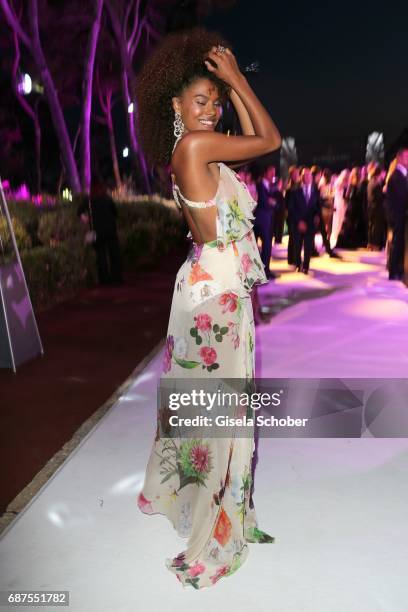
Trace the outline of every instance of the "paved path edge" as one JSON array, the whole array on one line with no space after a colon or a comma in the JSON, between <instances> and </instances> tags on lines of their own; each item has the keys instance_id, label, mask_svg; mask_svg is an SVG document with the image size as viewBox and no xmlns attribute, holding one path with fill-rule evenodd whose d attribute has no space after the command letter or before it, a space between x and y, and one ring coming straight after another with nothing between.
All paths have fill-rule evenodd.
<instances>
[{"instance_id":1,"label":"paved path edge","mask_svg":"<svg viewBox=\"0 0 408 612\"><path fill-rule=\"evenodd\" d=\"M98 408L77 430L69 440L49 459L45 465L8 505L5 512L0 517L0 533L2 537L13 525L23 510L27 508L29 504L33 502L42 489L73 452L98 424L101 420L140 374L156 356L164 345L166 339L162 338L156 345L139 363L128 378L116 390L103 405Z\"/></svg>"}]
</instances>

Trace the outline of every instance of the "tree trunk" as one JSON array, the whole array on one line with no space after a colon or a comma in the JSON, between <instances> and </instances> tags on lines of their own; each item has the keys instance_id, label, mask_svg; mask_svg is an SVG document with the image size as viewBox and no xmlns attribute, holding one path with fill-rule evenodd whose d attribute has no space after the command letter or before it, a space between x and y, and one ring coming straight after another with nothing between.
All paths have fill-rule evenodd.
<instances>
[{"instance_id":1,"label":"tree trunk","mask_svg":"<svg viewBox=\"0 0 408 612\"><path fill-rule=\"evenodd\" d=\"M89 193L91 182L91 164L90 141L90 128L92 104L92 93L94 68L96 51L100 28L102 9L104 0L96 0L94 10L94 18L88 42L87 52L85 58L85 65L82 86L83 98L82 105L81 128L81 182L83 192Z\"/></svg>"},{"instance_id":2,"label":"tree trunk","mask_svg":"<svg viewBox=\"0 0 408 612\"><path fill-rule=\"evenodd\" d=\"M113 170L115 178L116 188L119 189L122 187L122 182L120 173L118 160L116 146L116 141L115 137L113 124L111 114L108 118L108 122L107 127L108 125L110 147L112 160Z\"/></svg>"},{"instance_id":3,"label":"tree trunk","mask_svg":"<svg viewBox=\"0 0 408 612\"><path fill-rule=\"evenodd\" d=\"M28 5L29 26L31 35L32 55L41 78L51 113L52 120L59 144L62 158L68 183L74 193L80 193L81 187L78 172L65 120L53 79L47 65L40 41L38 23L38 9L37 0L29 0Z\"/></svg>"},{"instance_id":4,"label":"tree trunk","mask_svg":"<svg viewBox=\"0 0 408 612\"><path fill-rule=\"evenodd\" d=\"M34 120L35 138L36 165L37 191L38 194L41 193L42 173L41 175L41 129L40 125L38 112L39 100L37 99L35 106L35 116Z\"/></svg>"},{"instance_id":5,"label":"tree trunk","mask_svg":"<svg viewBox=\"0 0 408 612\"><path fill-rule=\"evenodd\" d=\"M131 151L136 155L138 147L136 138L135 129L133 118L133 113L129 113L128 110L129 105L132 101L130 96L129 89L129 80L127 72L123 66L122 71L122 92L123 102L126 112L127 128Z\"/></svg>"},{"instance_id":6,"label":"tree trunk","mask_svg":"<svg viewBox=\"0 0 408 612\"><path fill-rule=\"evenodd\" d=\"M128 113L129 104L133 102L135 108L135 103L131 98L130 92L131 88L130 86L134 81L134 77L132 65L132 59L129 53L128 44L126 37L126 32L122 31L121 25L113 0L107 1L107 8L109 13L114 34L118 47L120 56L122 73L121 77L122 91L122 97L124 108L126 115L126 122L129 141L129 145L133 159L137 160L139 169L143 177L144 183L144 190L150 193L151 189L148 171L143 153L141 149L138 145L135 128L134 113Z\"/></svg>"},{"instance_id":7,"label":"tree trunk","mask_svg":"<svg viewBox=\"0 0 408 612\"><path fill-rule=\"evenodd\" d=\"M36 178L37 193L40 193L41 189L41 129L38 114L39 98L37 98L34 104L34 108L32 108L24 96L19 90L17 76L20 63L20 50L18 34L16 30L14 30L13 35L14 41L15 55L12 70L12 82L15 95L18 101L24 110L32 120L34 125L35 141Z\"/></svg>"},{"instance_id":8,"label":"tree trunk","mask_svg":"<svg viewBox=\"0 0 408 612\"><path fill-rule=\"evenodd\" d=\"M145 183L147 189L147 193L151 195L151 185L150 181L149 172L144 154L140 146L138 146L138 157L140 166L141 166L144 177ZM135 112L134 116L138 116L138 109L136 99L134 105ZM135 121L132 117L133 125L135 125Z\"/></svg>"},{"instance_id":9,"label":"tree trunk","mask_svg":"<svg viewBox=\"0 0 408 612\"><path fill-rule=\"evenodd\" d=\"M124 61L126 62L122 62L122 96L127 117L127 121L128 135L133 158L138 160L139 169L143 177L145 191L150 194L151 190L147 166L145 160L143 153L137 141L134 118L136 107L136 101L133 101L130 95L130 90L129 83L132 79L133 75L129 60ZM128 107L132 101L134 106L134 113L128 113ZM125 48L122 53L127 53Z\"/></svg>"},{"instance_id":10,"label":"tree trunk","mask_svg":"<svg viewBox=\"0 0 408 612\"><path fill-rule=\"evenodd\" d=\"M64 172L64 168L61 157L60 155L61 169L61 170L57 185L57 190L56 190L59 195L61 195L61 190L63 181L65 176ZM76 132L73 144L73 153L75 156L77 144L81 129L81 126L79 125Z\"/></svg>"}]
</instances>

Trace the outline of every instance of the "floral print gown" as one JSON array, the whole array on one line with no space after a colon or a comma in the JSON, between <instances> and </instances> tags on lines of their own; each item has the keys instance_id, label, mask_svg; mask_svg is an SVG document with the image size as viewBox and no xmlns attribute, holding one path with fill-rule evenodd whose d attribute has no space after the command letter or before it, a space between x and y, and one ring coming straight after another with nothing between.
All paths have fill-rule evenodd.
<instances>
[{"instance_id":1,"label":"floral print gown","mask_svg":"<svg viewBox=\"0 0 408 612\"><path fill-rule=\"evenodd\" d=\"M267 282L252 228L254 202L246 187L229 167L221 163L218 191L214 199L203 203L192 202L183 197L174 183L173 190L176 202L181 209L179 197L189 206L217 206L217 240L198 245L192 241L187 259L178 271L173 296L164 357L162 377L180 379L208 377L252 380L254 376L255 356L254 340L255 332L250 292L254 284ZM197 589L215 584L221 577L228 576L237 570L248 555L248 542L271 542L275 539L259 529L251 495L253 453L255 446L253 437L210 438L163 438L159 436L159 416L156 436L147 466L144 485L138 499L139 509L148 514L161 513L168 518L180 536L188 539L185 550L172 559L167 559L166 564L184 586L189 585Z\"/></svg>"}]
</instances>

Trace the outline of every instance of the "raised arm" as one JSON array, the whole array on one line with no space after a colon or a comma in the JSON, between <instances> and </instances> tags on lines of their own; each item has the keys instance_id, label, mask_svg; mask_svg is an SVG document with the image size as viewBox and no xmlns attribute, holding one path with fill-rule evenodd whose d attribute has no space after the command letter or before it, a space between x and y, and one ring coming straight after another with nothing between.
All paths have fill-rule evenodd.
<instances>
[{"instance_id":1,"label":"raised arm","mask_svg":"<svg viewBox=\"0 0 408 612\"><path fill-rule=\"evenodd\" d=\"M187 134L183 139L182 145L186 155L202 162L209 163L213 161L239 161L251 159L268 153L279 148L281 144L281 137L271 117L250 86L245 77L240 71L233 53L228 49L222 54L217 53L214 46L208 54L208 56L216 66L206 59L205 63L209 71L214 73L217 77L225 81L233 90L232 96L238 104L237 113L239 111L244 122L245 131L250 131L255 133L239 136L228 136L215 132L197 131Z\"/></svg>"},{"instance_id":2,"label":"raised arm","mask_svg":"<svg viewBox=\"0 0 408 612\"><path fill-rule=\"evenodd\" d=\"M230 95L230 99L234 107L237 114L243 135L255 135L255 130L248 112L244 104L239 96L235 90L231 88Z\"/></svg>"},{"instance_id":3,"label":"raised arm","mask_svg":"<svg viewBox=\"0 0 408 612\"><path fill-rule=\"evenodd\" d=\"M231 88L229 96L232 103L237 114L241 129L243 135L255 135L255 131L251 120L248 112L245 106L239 96L234 89ZM228 165L232 168L236 168L241 167L246 164L253 160L249 159L246 159L235 162L228 162Z\"/></svg>"}]
</instances>

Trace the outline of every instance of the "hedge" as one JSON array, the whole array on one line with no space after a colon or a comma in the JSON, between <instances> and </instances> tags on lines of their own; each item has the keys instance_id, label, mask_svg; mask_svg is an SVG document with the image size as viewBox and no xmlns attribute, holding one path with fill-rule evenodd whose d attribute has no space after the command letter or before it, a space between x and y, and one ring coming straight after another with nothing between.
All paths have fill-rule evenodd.
<instances>
[{"instance_id":1,"label":"hedge","mask_svg":"<svg viewBox=\"0 0 408 612\"><path fill-rule=\"evenodd\" d=\"M76 215L77 204L59 202L51 207L38 207L29 202L10 202L9 208L32 301L36 310L47 308L72 297L82 287L95 285L97 281L95 252L92 246L86 246L84 242L85 228ZM117 203L118 213L118 233L124 267L125 271L143 268L151 268L160 265L160 259L177 246L182 245L186 234L186 226L177 209L164 204L147 200L134 203ZM0 217L0 236L8 247L3 253L7 256L11 253L4 221Z\"/></svg>"},{"instance_id":2,"label":"hedge","mask_svg":"<svg viewBox=\"0 0 408 612\"><path fill-rule=\"evenodd\" d=\"M39 247L26 251L21 252L22 263L34 308L39 311L74 297L80 287L95 285L96 281L95 255L92 248L85 248L73 253L69 244L62 244L54 247Z\"/></svg>"}]
</instances>

